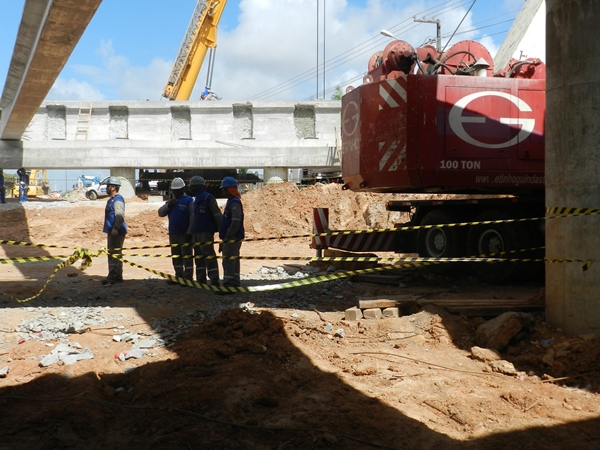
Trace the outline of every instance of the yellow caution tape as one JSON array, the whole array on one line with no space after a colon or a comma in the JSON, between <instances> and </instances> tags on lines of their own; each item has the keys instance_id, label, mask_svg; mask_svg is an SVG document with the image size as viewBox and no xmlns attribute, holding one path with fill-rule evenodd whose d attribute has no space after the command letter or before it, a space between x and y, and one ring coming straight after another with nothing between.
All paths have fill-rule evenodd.
<instances>
[{"instance_id":1,"label":"yellow caution tape","mask_svg":"<svg viewBox=\"0 0 600 450\"><path fill-rule=\"evenodd\" d=\"M34 262L45 261L69 258L69 256L61 255L59 256L49 256L27 257L5 258L0 258L0 264L14 264Z\"/></svg>"},{"instance_id":2,"label":"yellow caution tape","mask_svg":"<svg viewBox=\"0 0 600 450\"><path fill-rule=\"evenodd\" d=\"M0 245L12 245L21 246L38 247L53 248L70 249L74 249L74 247L63 246L44 244L38 244L30 242L18 241L4 240L0 240Z\"/></svg>"},{"instance_id":3,"label":"yellow caution tape","mask_svg":"<svg viewBox=\"0 0 600 450\"><path fill-rule=\"evenodd\" d=\"M184 258L209 259L285 260L293 261L375 262L392 264L388 266L329 274L275 285L247 287L226 287L209 285L177 277L139 265L113 254L109 255L131 265L188 286L222 292L252 292L282 289L329 281L355 275L406 267L454 262L482 262L486 263L507 262L536 262L555 263L584 262L583 271L588 270L592 264L600 260L578 259L565 259L557 260L522 258L502 258L487 256L459 258L437 258L415 257L382 259L375 257L250 257L194 256L183 256ZM552 215L541 218L530 218L428 225L379 229L344 231L331 231L323 233L248 239L180 244L184 246L192 246L249 241L280 240L295 238L306 238L345 235L403 231L449 227L520 222L579 216L600 214L600 209L580 208L546 208L546 213ZM10 298L20 302L25 302L36 298L43 292L59 270L74 264L77 260L82 260L80 270L84 270L92 264L92 258L109 253L105 247L95 252L82 248L76 248L73 255L4 258L0 258L0 264L13 264L61 259L67 258L67 260L59 264L48 278L41 290L34 296L20 300L8 294ZM70 249L72 247L17 241L1 240L0 244L7 245ZM126 250L174 247L178 245L163 244L163 245L123 248L114 250ZM149 257L179 257L176 255L161 255L141 254L126 256ZM498 255L543 249L543 247L499 253Z\"/></svg>"},{"instance_id":4,"label":"yellow caution tape","mask_svg":"<svg viewBox=\"0 0 600 450\"><path fill-rule=\"evenodd\" d=\"M323 275L282 283L260 286L243 286L235 287L215 286L175 276L149 268L123 258L119 258L122 262L160 276L186 286L191 287L218 292L226 293L259 292L284 289L288 288L305 286L328 281L364 274L379 272L394 269L410 267L415 267L411 263L366 269L361 269L352 271L338 272L331 274Z\"/></svg>"},{"instance_id":5,"label":"yellow caution tape","mask_svg":"<svg viewBox=\"0 0 600 450\"><path fill-rule=\"evenodd\" d=\"M561 217L570 217L588 215L595 215L600 214L600 209L583 208L547 207L546 210L546 214L558 215Z\"/></svg>"},{"instance_id":6,"label":"yellow caution tape","mask_svg":"<svg viewBox=\"0 0 600 450\"><path fill-rule=\"evenodd\" d=\"M5 294L12 300L22 303L32 300L40 296L54 277L55 277L59 270L72 265L81 259L82 263L78 270L84 270L92 265L92 258L98 256L107 251L104 248L94 252L84 248L77 248L73 254L74 255L69 256L67 260L57 265L52 274L48 278L38 293L25 299L19 299L16 297L9 294Z\"/></svg>"}]
</instances>

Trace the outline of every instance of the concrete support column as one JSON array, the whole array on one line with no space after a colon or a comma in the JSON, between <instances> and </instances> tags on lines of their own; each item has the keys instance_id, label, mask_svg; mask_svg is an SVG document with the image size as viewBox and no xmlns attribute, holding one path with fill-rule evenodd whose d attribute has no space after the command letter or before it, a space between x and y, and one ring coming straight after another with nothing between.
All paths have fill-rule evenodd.
<instances>
[{"instance_id":1,"label":"concrete support column","mask_svg":"<svg viewBox=\"0 0 600 450\"><path fill-rule=\"evenodd\" d=\"M277 177L281 178L284 182L288 180L288 172L287 168L273 167L269 168L264 168L264 180L266 185L272 177Z\"/></svg>"},{"instance_id":2,"label":"concrete support column","mask_svg":"<svg viewBox=\"0 0 600 450\"><path fill-rule=\"evenodd\" d=\"M122 182L119 192L125 199L132 198L135 194L135 184L136 186L135 169L133 168L110 168L110 175L124 178L129 182Z\"/></svg>"},{"instance_id":3,"label":"concrete support column","mask_svg":"<svg viewBox=\"0 0 600 450\"><path fill-rule=\"evenodd\" d=\"M600 52L600 39L595 39L600 13L600 2L572 0L546 0L547 96L546 131L546 207L600 208L600 130L598 100L600 96L600 60L596 57ZM548 263L546 267L546 321L572 334L600 333L600 263L593 264L588 271L582 271L582 263ZM546 232L546 257L551 260L574 259L600 259L600 215L547 220Z\"/></svg>"}]
</instances>

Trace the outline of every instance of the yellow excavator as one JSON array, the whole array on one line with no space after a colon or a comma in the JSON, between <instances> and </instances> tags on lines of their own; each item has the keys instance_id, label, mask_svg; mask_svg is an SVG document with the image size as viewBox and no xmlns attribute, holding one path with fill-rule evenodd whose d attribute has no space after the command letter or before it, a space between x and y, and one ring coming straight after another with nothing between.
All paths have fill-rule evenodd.
<instances>
[{"instance_id":1,"label":"yellow excavator","mask_svg":"<svg viewBox=\"0 0 600 450\"><path fill-rule=\"evenodd\" d=\"M29 176L28 197L35 197L49 194L50 189L50 185L47 179L47 170L32 169L27 171ZM11 190L12 196L18 198L19 196L19 179L18 175L14 175L13 180L13 186Z\"/></svg>"},{"instance_id":2,"label":"yellow excavator","mask_svg":"<svg viewBox=\"0 0 600 450\"><path fill-rule=\"evenodd\" d=\"M226 4L226 0L198 0L180 49L162 96L170 100L189 100L207 52L210 48L209 70L205 92L210 92L210 86L212 78L212 66L216 44L217 27Z\"/></svg>"}]
</instances>

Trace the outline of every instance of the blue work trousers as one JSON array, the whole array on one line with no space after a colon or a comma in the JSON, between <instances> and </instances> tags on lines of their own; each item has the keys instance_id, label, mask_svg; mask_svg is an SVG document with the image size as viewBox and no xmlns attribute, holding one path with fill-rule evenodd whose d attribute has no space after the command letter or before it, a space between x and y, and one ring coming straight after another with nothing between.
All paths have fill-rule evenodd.
<instances>
[{"instance_id":1,"label":"blue work trousers","mask_svg":"<svg viewBox=\"0 0 600 450\"><path fill-rule=\"evenodd\" d=\"M186 234L177 234L169 234L169 241L171 245L171 249L172 261L176 277L184 278L192 281L193 275L193 268L194 262L192 256L192 242L186 242Z\"/></svg>"},{"instance_id":2,"label":"blue work trousers","mask_svg":"<svg viewBox=\"0 0 600 450\"><path fill-rule=\"evenodd\" d=\"M219 269L214 248L214 232L202 232L200 233L194 233L196 273L196 279L198 282L205 283L210 280L212 285L219 286Z\"/></svg>"}]
</instances>

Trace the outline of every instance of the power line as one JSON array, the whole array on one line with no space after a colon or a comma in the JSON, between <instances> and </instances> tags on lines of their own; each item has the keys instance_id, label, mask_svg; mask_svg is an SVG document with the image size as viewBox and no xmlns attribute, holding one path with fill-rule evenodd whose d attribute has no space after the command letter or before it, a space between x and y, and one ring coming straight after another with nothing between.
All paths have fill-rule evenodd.
<instances>
[{"instance_id":1,"label":"power line","mask_svg":"<svg viewBox=\"0 0 600 450\"><path fill-rule=\"evenodd\" d=\"M344 52L290 79L251 96L248 100L266 99L299 86L313 79L316 71L318 80L320 69L324 72L330 72L358 58L363 58L366 53L373 54L376 50L381 48L386 39L377 35ZM420 15L441 16L463 6L472 4L472 0L460 0L450 4L445 2L423 11ZM514 21L514 16L510 19L488 24L492 20L513 14L509 12L495 17L495 19L487 19L477 23L487 25L453 33L454 35L458 35L476 32L482 29L489 28ZM388 29L393 31L396 35L410 31L420 25L414 23L412 17L400 22ZM345 80L333 87L328 89L323 88L323 99L328 94L334 91L338 85L348 84L362 78L367 71L349 80ZM491 36L506 33L507 30L486 35ZM442 36L447 38L448 34Z\"/></svg>"},{"instance_id":2,"label":"power line","mask_svg":"<svg viewBox=\"0 0 600 450\"><path fill-rule=\"evenodd\" d=\"M315 72L318 74L323 65L319 65L298 75L287 81L249 97L249 100L260 98L268 98L297 86L307 81L314 76ZM381 43L387 40L379 35L375 36L353 47L349 50L329 60L328 63L333 64L337 62L345 63L363 55L367 52L372 53L374 49L381 47ZM459 0L449 5L443 4L432 7L419 14L442 14L464 5L470 3L470 0ZM391 27L390 29L408 31L416 27L416 26L410 17ZM333 70L341 65L339 64L328 69ZM299 79L304 79L299 83L294 82ZM353 57L348 57L349 54L353 54Z\"/></svg>"}]
</instances>

